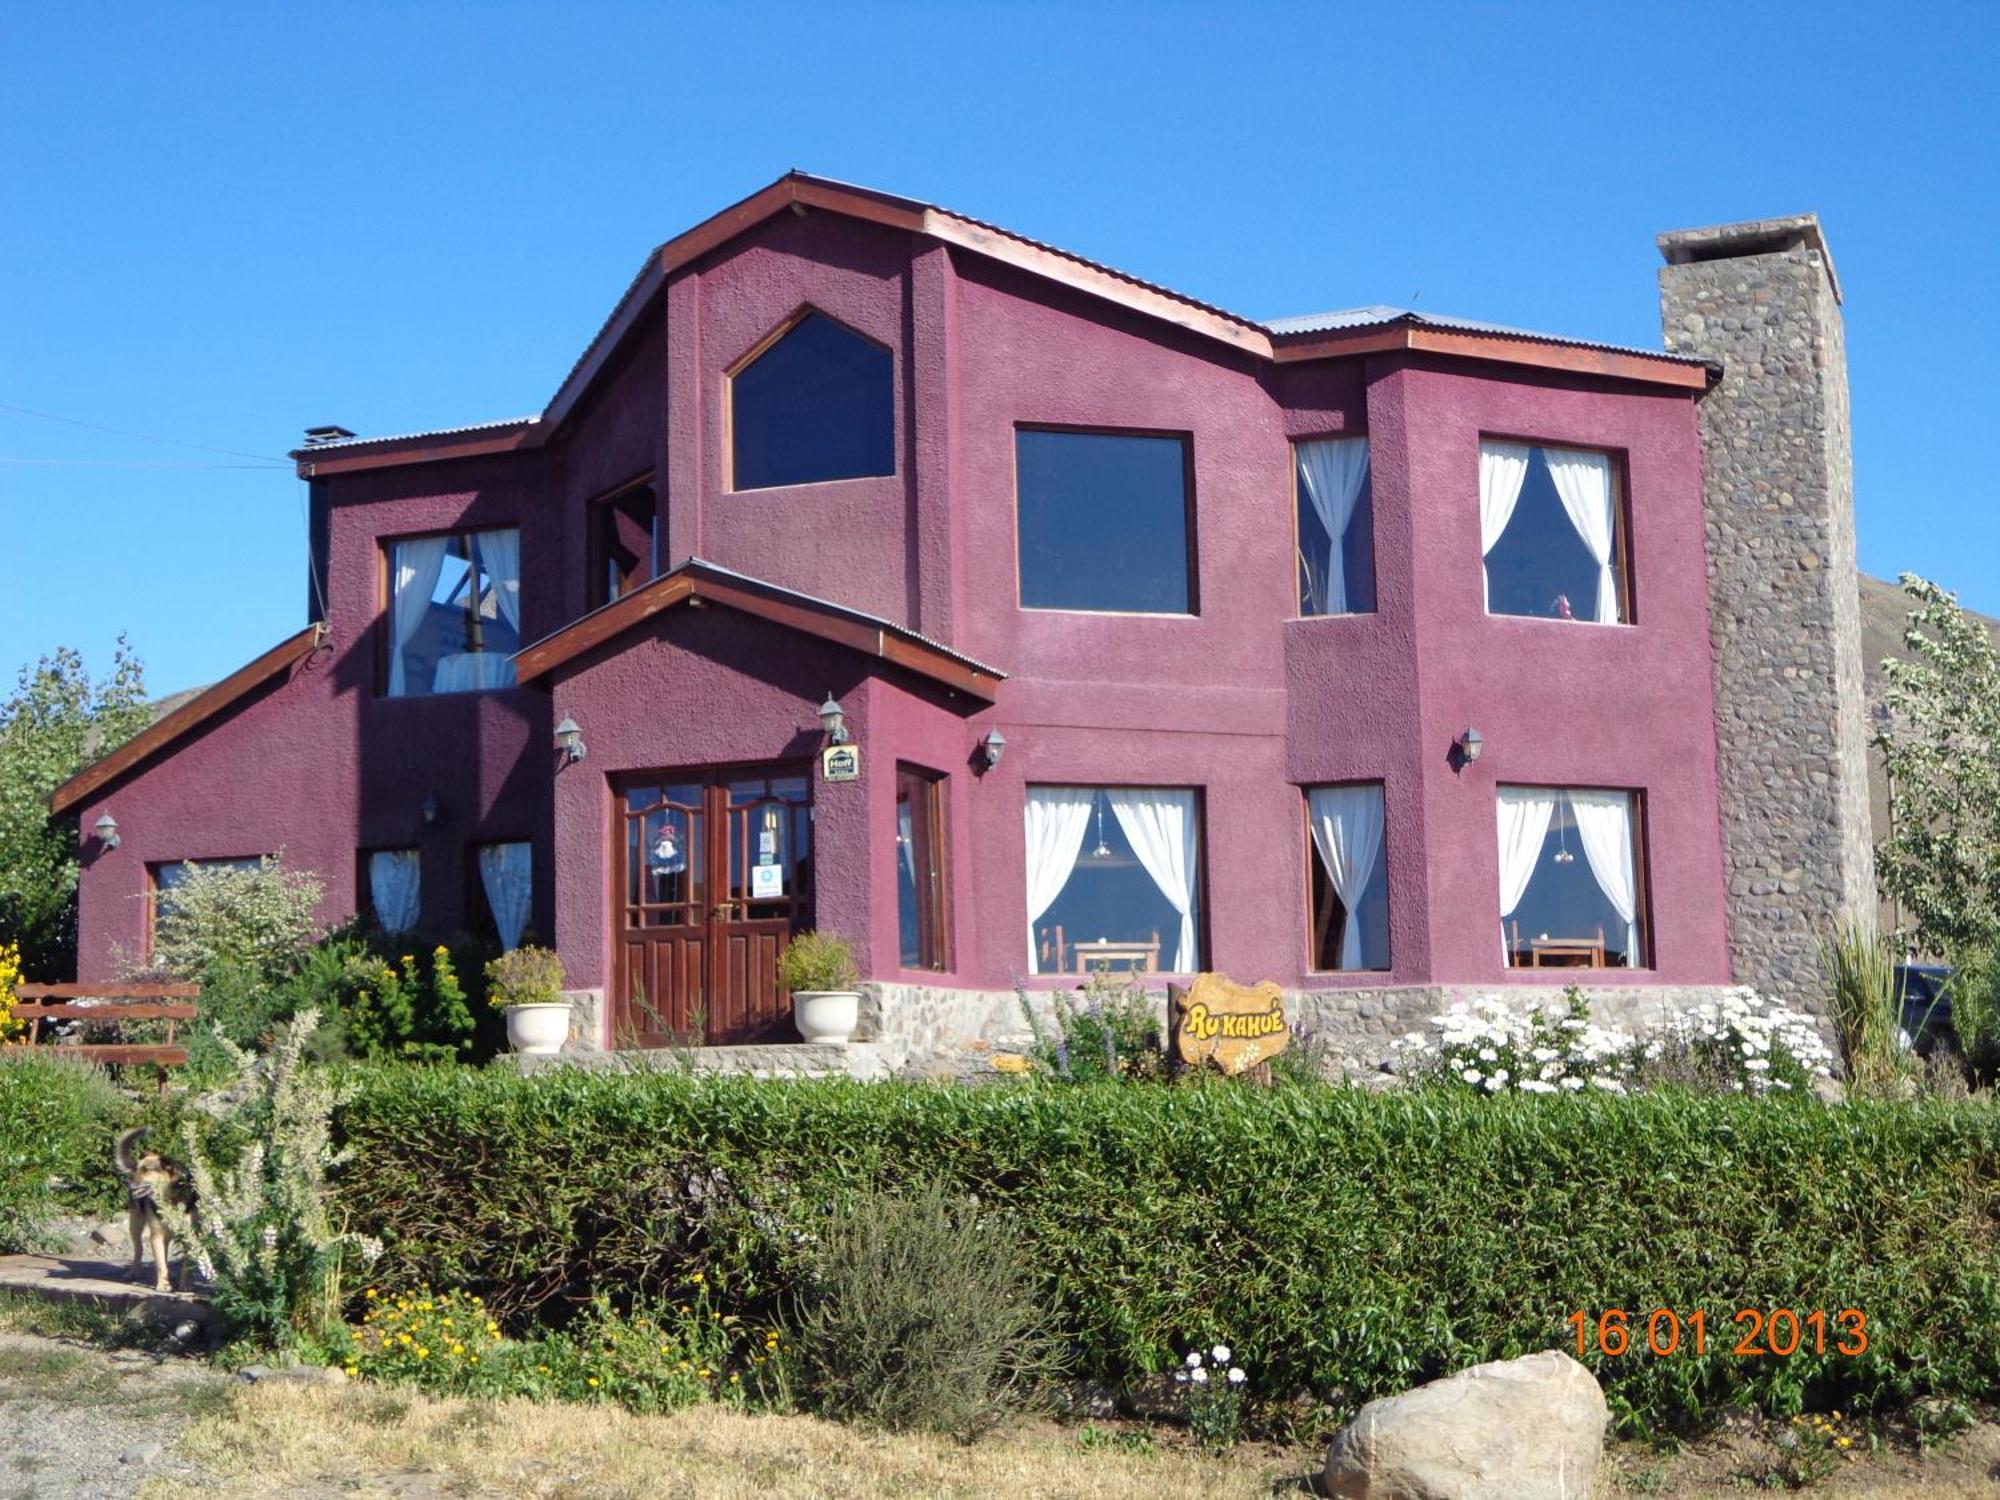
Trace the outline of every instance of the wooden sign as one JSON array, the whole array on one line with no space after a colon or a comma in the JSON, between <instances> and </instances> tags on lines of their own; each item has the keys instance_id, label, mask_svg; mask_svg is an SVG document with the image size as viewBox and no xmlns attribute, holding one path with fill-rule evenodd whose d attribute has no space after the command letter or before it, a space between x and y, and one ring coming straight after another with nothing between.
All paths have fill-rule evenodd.
<instances>
[{"instance_id":1,"label":"wooden sign","mask_svg":"<svg viewBox=\"0 0 2000 1500\"><path fill-rule=\"evenodd\" d=\"M1240 1075L1263 1064L1287 1049L1292 1035L1284 1014L1282 992L1275 982L1265 981L1253 986L1242 986L1217 973L1202 973L1188 988L1170 988L1170 1017L1175 1053L1182 1064L1198 1067L1212 1064L1228 1075Z\"/></svg>"},{"instance_id":2,"label":"wooden sign","mask_svg":"<svg viewBox=\"0 0 2000 1500\"><path fill-rule=\"evenodd\" d=\"M827 746L822 752L822 779L827 782L849 782L858 780L860 775L860 762L858 746L847 744Z\"/></svg>"}]
</instances>

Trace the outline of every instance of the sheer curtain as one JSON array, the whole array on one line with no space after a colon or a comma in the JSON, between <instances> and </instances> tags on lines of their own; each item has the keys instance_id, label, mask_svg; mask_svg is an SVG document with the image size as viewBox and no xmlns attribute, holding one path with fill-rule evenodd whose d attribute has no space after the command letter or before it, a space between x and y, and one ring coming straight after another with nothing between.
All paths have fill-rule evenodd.
<instances>
[{"instance_id":1,"label":"sheer curtain","mask_svg":"<svg viewBox=\"0 0 2000 1500\"><path fill-rule=\"evenodd\" d=\"M1640 967L1636 897L1637 893L1633 819L1629 794L1620 791L1576 790L1568 793L1580 842L1598 886L1626 926L1626 960L1629 967Z\"/></svg>"},{"instance_id":2,"label":"sheer curtain","mask_svg":"<svg viewBox=\"0 0 2000 1500\"><path fill-rule=\"evenodd\" d=\"M450 539L442 536L404 540L395 544L391 607L392 641L389 682L389 696L404 696L410 691L403 654L424 622L444 564Z\"/></svg>"},{"instance_id":3,"label":"sheer curtain","mask_svg":"<svg viewBox=\"0 0 2000 1500\"><path fill-rule=\"evenodd\" d=\"M1072 787L1030 787L1026 807L1026 879L1029 974L1040 974L1035 925L1061 893L1073 871L1082 848L1095 796L1089 789Z\"/></svg>"},{"instance_id":4,"label":"sheer curtain","mask_svg":"<svg viewBox=\"0 0 2000 1500\"><path fill-rule=\"evenodd\" d=\"M1312 440L1297 444L1298 467L1302 486L1321 524L1331 540L1320 612L1329 614L1349 613L1346 588L1344 539L1369 469L1370 456L1367 438Z\"/></svg>"},{"instance_id":5,"label":"sheer curtain","mask_svg":"<svg viewBox=\"0 0 2000 1500\"><path fill-rule=\"evenodd\" d=\"M1482 558L1492 550L1504 533L1517 505L1525 480L1532 452L1529 446L1488 440L1480 444L1480 513ZM1486 577L1482 561L1482 577L1490 609L1490 581Z\"/></svg>"},{"instance_id":6,"label":"sheer curtain","mask_svg":"<svg viewBox=\"0 0 2000 1500\"><path fill-rule=\"evenodd\" d=\"M1194 792L1189 789L1119 789L1105 794L1124 834L1143 867L1182 918L1171 973L1194 973L1198 967L1196 906L1198 859L1198 832Z\"/></svg>"},{"instance_id":7,"label":"sheer curtain","mask_svg":"<svg viewBox=\"0 0 2000 1500\"><path fill-rule=\"evenodd\" d=\"M1497 792L1500 899L1503 957L1508 951L1506 920L1518 906L1533 875L1560 795L1554 789L1502 786Z\"/></svg>"},{"instance_id":8,"label":"sheer curtain","mask_svg":"<svg viewBox=\"0 0 2000 1500\"><path fill-rule=\"evenodd\" d=\"M513 630L518 642L520 631L520 532L513 527L476 534L476 544L500 613ZM490 675L494 680L481 685L498 687L513 685L517 679L517 670L510 659L496 655Z\"/></svg>"},{"instance_id":9,"label":"sheer curtain","mask_svg":"<svg viewBox=\"0 0 2000 1500\"><path fill-rule=\"evenodd\" d=\"M914 884L915 878L915 864L912 814L908 801L898 804L897 813L897 839L904 871Z\"/></svg>"},{"instance_id":10,"label":"sheer curtain","mask_svg":"<svg viewBox=\"0 0 2000 1500\"><path fill-rule=\"evenodd\" d=\"M410 849L374 851L369 858L369 878L371 902L378 921L387 933L403 933L416 928L420 913L420 862L418 850Z\"/></svg>"},{"instance_id":11,"label":"sheer curtain","mask_svg":"<svg viewBox=\"0 0 2000 1500\"><path fill-rule=\"evenodd\" d=\"M1622 620L1616 573L1613 566L1614 508L1610 459L1604 453L1549 448L1542 451L1564 511L1599 567L1595 616L1597 623L1618 623Z\"/></svg>"},{"instance_id":12,"label":"sheer curtain","mask_svg":"<svg viewBox=\"0 0 2000 1500\"><path fill-rule=\"evenodd\" d=\"M1347 913L1338 966L1342 970L1368 968L1357 907L1380 858L1385 826L1383 792L1379 785L1315 787L1308 791L1311 832L1320 860Z\"/></svg>"},{"instance_id":13,"label":"sheer curtain","mask_svg":"<svg viewBox=\"0 0 2000 1500\"><path fill-rule=\"evenodd\" d=\"M504 950L516 948L530 917L532 902L532 847L527 842L483 845L478 852L478 863L482 882Z\"/></svg>"}]
</instances>

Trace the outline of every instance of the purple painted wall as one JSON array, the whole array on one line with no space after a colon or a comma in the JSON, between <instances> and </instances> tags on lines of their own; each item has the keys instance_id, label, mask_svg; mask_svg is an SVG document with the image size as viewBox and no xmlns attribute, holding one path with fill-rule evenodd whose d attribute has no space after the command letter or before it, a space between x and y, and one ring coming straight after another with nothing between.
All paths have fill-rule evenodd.
<instances>
[{"instance_id":1,"label":"purple painted wall","mask_svg":"<svg viewBox=\"0 0 2000 1500\"><path fill-rule=\"evenodd\" d=\"M814 754L817 700L830 689L846 703L865 757L860 783L819 788L818 916L858 941L872 976L915 978L896 969L893 774L898 759L946 772L956 984L999 987L1025 970L1023 791L1030 782L1196 786L1204 798L1208 961L1240 977L1331 988L1382 984L1385 976L1309 974L1303 784L1358 778L1385 782L1394 982L1507 983L1498 948L1494 789L1500 780L1628 787L1646 792L1655 970L1634 979L1690 984L1727 979L1700 482L1694 399L1630 385L1396 354L1276 368L1158 322L905 233L817 212L771 218L683 271L549 448L315 480L331 507L333 655L118 785L82 812L114 805L127 843L84 874L84 976L109 974L112 942L137 943L143 862L281 846L327 874L329 917L352 909L356 848L413 842L427 793L445 803L448 823L426 839L426 916L459 921L467 840L529 835L537 841L537 927L554 931L578 986L602 982L608 954L608 777L620 771ZM582 609L586 501L648 470L662 499L667 566L693 555L910 625L1010 674L991 710L974 707L852 653L719 608L674 612L570 664L548 685L483 696L380 701L373 689L381 537L453 524L523 526L525 637L543 636ZM1014 429L1024 422L1186 432L1192 439L1200 615L1180 618L1024 611L1015 604ZM1481 603L1476 450L1484 432L1611 448L1627 465L1636 624L1615 628L1486 617ZM772 328L809 303L895 351L897 475L738 494L725 489L725 373ZM1290 439L1362 431L1372 438L1378 612L1365 617L1296 620ZM567 712L586 728L590 759L555 773L548 726ZM1486 757L1461 774L1446 764L1453 737L1470 723L1486 734ZM996 723L1010 744L998 770L975 776L972 747Z\"/></svg>"}]
</instances>

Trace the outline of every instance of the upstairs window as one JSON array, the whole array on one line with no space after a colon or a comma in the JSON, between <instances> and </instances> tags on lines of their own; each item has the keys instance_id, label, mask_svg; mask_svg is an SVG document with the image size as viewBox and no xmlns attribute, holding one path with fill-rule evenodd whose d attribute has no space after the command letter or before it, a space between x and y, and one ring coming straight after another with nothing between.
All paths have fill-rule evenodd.
<instances>
[{"instance_id":1,"label":"upstairs window","mask_svg":"<svg viewBox=\"0 0 2000 1500\"><path fill-rule=\"evenodd\" d=\"M390 544L387 693L391 698L510 687L517 681L512 657L520 648L520 536L516 528L406 538Z\"/></svg>"},{"instance_id":2,"label":"upstairs window","mask_svg":"<svg viewBox=\"0 0 2000 1500\"><path fill-rule=\"evenodd\" d=\"M1023 428L1017 432L1017 516L1021 606L1028 608L1137 613L1191 614L1195 609L1193 525L1190 508L1189 446L1185 437Z\"/></svg>"},{"instance_id":3,"label":"upstairs window","mask_svg":"<svg viewBox=\"0 0 2000 1500\"><path fill-rule=\"evenodd\" d=\"M1106 788L1049 786L1028 788L1026 811L1026 872L1030 974L1083 974L1098 971L1196 973L1202 968L1198 898L1202 883L1199 798L1190 788Z\"/></svg>"},{"instance_id":4,"label":"upstairs window","mask_svg":"<svg viewBox=\"0 0 2000 1500\"><path fill-rule=\"evenodd\" d=\"M1294 483L1301 616L1373 612L1376 606L1375 591L1372 503L1368 441L1366 437L1305 441L1295 445Z\"/></svg>"},{"instance_id":5,"label":"upstairs window","mask_svg":"<svg viewBox=\"0 0 2000 1500\"><path fill-rule=\"evenodd\" d=\"M658 572L658 510L654 491L650 485L640 484L593 504L591 515L591 548L587 608L594 608L613 601L652 579Z\"/></svg>"},{"instance_id":6,"label":"upstairs window","mask_svg":"<svg viewBox=\"0 0 2000 1500\"><path fill-rule=\"evenodd\" d=\"M1617 481L1611 456L1602 452L1484 440L1480 447L1480 518L1487 613L1615 624L1629 620L1624 583L1625 546Z\"/></svg>"},{"instance_id":7,"label":"upstairs window","mask_svg":"<svg viewBox=\"0 0 2000 1500\"><path fill-rule=\"evenodd\" d=\"M1644 865L1638 797L1622 790L1500 786L1497 793L1499 866L1503 947L1509 967L1646 967L1642 890Z\"/></svg>"},{"instance_id":8,"label":"upstairs window","mask_svg":"<svg viewBox=\"0 0 2000 1500\"><path fill-rule=\"evenodd\" d=\"M894 474L894 366L890 350L818 312L809 312L788 325L737 368L730 377L732 489L745 490Z\"/></svg>"},{"instance_id":9,"label":"upstairs window","mask_svg":"<svg viewBox=\"0 0 2000 1500\"><path fill-rule=\"evenodd\" d=\"M1309 857L1313 963L1315 971L1385 970L1390 967L1388 882L1383 848L1385 827L1383 788L1378 782L1308 788L1307 799L1311 853Z\"/></svg>"}]
</instances>

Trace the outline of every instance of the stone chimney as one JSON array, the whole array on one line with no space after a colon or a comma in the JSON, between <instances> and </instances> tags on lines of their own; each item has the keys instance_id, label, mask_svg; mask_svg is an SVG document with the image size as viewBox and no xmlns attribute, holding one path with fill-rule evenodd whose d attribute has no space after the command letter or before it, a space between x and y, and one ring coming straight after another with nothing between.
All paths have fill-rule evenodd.
<instances>
[{"instance_id":1,"label":"stone chimney","mask_svg":"<svg viewBox=\"0 0 2000 1500\"><path fill-rule=\"evenodd\" d=\"M1848 392L1840 286L1816 215L1801 215L1659 235L1662 321L1668 349L1716 361L1723 373L1700 407L1724 849L1732 962L1737 981L1818 1013L1825 1005L1817 943L1842 918L1873 925L1876 908L1867 770Z\"/></svg>"}]
</instances>

